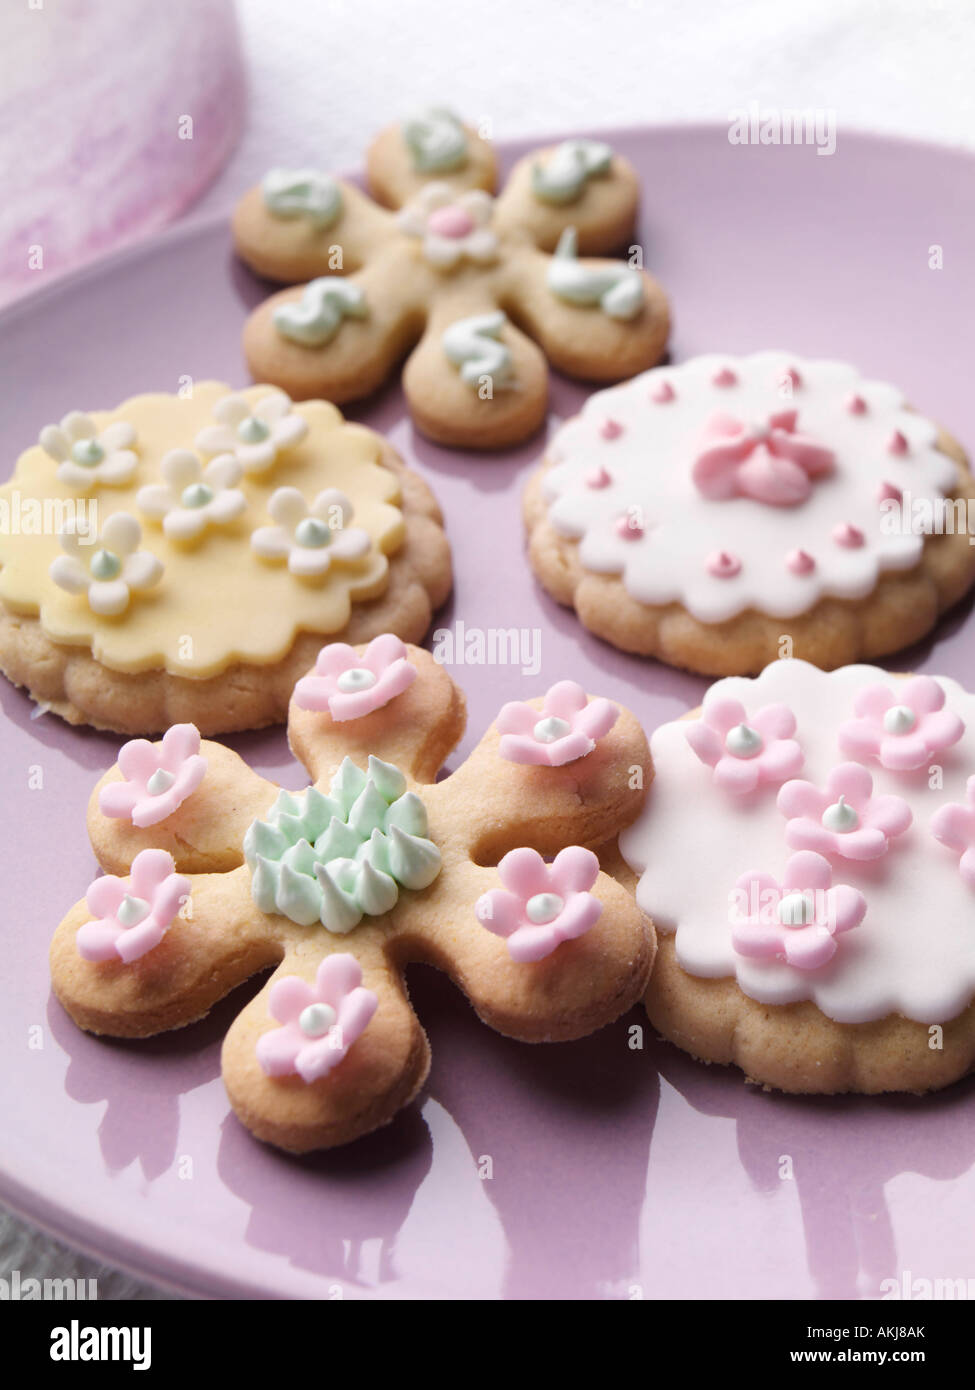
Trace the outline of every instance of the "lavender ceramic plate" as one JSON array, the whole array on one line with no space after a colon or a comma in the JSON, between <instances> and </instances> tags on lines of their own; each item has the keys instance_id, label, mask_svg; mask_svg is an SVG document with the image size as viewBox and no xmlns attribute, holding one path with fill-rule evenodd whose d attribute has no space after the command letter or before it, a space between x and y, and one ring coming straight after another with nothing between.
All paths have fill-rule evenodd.
<instances>
[{"instance_id":1,"label":"lavender ceramic plate","mask_svg":"<svg viewBox=\"0 0 975 1390\"><path fill-rule=\"evenodd\" d=\"M29 701L0 680L4 889L0 933L4 980L0 1081L0 1198L58 1234L146 1277L202 1294L416 1297L776 1297L877 1295L884 1279L968 1277L975 1266L975 1110L970 1082L930 1099L797 1100L748 1091L737 1072L705 1068L648 1037L643 1051L627 1045L641 1011L581 1044L525 1047L490 1034L445 979L417 969L409 982L434 1048L433 1073L420 1101L383 1132L335 1154L294 1161L255 1143L231 1116L219 1076L219 1042L241 999L232 999L203 1024L145 1044L102 1043L77 1031L50 997L46 955L52 929L92 876L83 815L92 782L114 758L118 740L31 715ZM675 357L768 347L849 358L871 374L902 383L922 410L975 444L971 362L961 352L975 310L975 162L947 149L841 134L835 155L821 158L813 148L731 146L718 127L631 131L614 142L637 165L646 195L641 240L676 309ZM67 408L111 406L135 391L176 388L181 376L247 380L238 342L242 320L265 290L233 260L225 223L189 226L56 284L0 315L1 453L8 462ZM539 594L522 555L518 492L544 441L498 458L475 458L433 447L414 433L394 387L357 414L390 438L438 490L456 552L456 593L440 627L538 631L541 667L454 665L471 705L464 755L502 702L568 675L635 708L649 729L699 701L705 682L615 653ZM975 680L971 621L963 608L896 664ZM300 786L281 730L232 740L260 770ZM574 412L584 391L556 381L552 419ZM933 243L944 247L942 271L928 268Z\"/></svg>"}]
</instances>

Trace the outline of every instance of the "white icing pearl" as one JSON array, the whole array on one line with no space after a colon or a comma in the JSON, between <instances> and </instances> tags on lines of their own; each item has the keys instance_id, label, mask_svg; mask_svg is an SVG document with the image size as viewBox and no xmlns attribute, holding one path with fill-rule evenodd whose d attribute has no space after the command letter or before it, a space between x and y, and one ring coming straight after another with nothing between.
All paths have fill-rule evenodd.
<instances>
[{"instance_id":1,"label":"white icing pearl","mask_svg":"<svg viewBox=\"0 0 975 1390\"><path fill-rule=\"evenodd\" d=\"M203 483L197 482L186 487L181 494L181 504L187 508L198 508L204 506L213 500L213 490Z\"/></svg>"},{"instance_id":2,"label":"white icing pearl","mask_svg":"<svg viewBox=\"0 0 975 1390\"><path fill-rule=\"evenodd\" d=\"M160 795L169 789L175 782L175 775L164 769L157 769L148 780L146 785L149 794L155 796Z\"/></svg>"},{"instance_id":3,"label":"white icing pearl","mask_svg":"<svg viewBox=\"0 0 975 1390\"><path fill-rule=\"evenodd\" d=\"M534 726L533 733L535 739L540 742L548 744L554 742L570 733L572 728L567 721L554 716L550 716L541 720Z\"/></svg>"},{"instance_id":4,"label":"white icing pearl","mask_svg":"<svg viewBox=\"0 0 975 1390\"><path fill-rule=\"evenodd\" d=\"M779 902L777 912L780 923L786 926L793 927L806 925L814 921L814 906L811 896L800 891L796 891L785 894Z\"/></svg>"},{"instance_id":5,"label":"white icing pearl","mask_svg":"<svg viewBox=\"0 0 975 1390\"><path fill-rule=\"evenodd\" d=\"M911 732L917 723L917 717L909 707L902 705L896 705L887 710L883 717L883 724L886 732L893 735L902 735Z\"/></svg>"},{"instance_id":6,"label":"white icing pearl","mask_svg":"<svg viewBox=\"0 0 975 1390\"><path fill-rule=\"evenodd\" d=\"M299 1027L304 1034L309 1037L320 1037L327 1033L335 1024L337 1015L335 1010L332 1006L322 1003L316 1003L306 1007L299 1016Z\"/></svg>"},{"instance_id":7,"label":"white icing pearl","mask_svg":"<svg viewBox=\"0 0 975 1390\"><path fill-rule=\"evenodd\" d=\"M741 758L750 758L759 754L763 747L763 741L758 731L743 723L735 726L728 732L725 741L725 748L732 755Z\"/></svg>"},{"instance_id":8,"label":"white icing pearl","mask_svg":"<svg viewBox=\"0 0 975 1390\"><path fill-rule=\"evenodd\" d=\"M856 829L859 823L859 818L855 809L846 802L842 794L837 802L827 807L821 818L821 825L828 830L839 833L847 833Z\"/></svg>"},{"instance_id":9,"label":"white icing pearl","mask_svg":"<svg viewBox=\"0 0 975 1390\"><path fill-rule=\"evenodd\" d=\"M150 906L148 902L131 894L126 894L122 900L116 913L116 918L119 924L126 928L131 928L140 922L149 914Z\"/></svg>"},{"instance_id":10,"label":"white icing pearl","mask_svg":"<svg viewBox=\"0 0 975 1390\"><path fill-rule=\"evenodd\" d=\"M340 675L336 682L338 689L344 693L354 693L372 688L377 683L377 678L373 672L364 668L351 668Z\"/></svg>"},{"instance_id":11,"label":"white icing pearl","mask_svg":"<svg viewBox=\"0 0 975 1390\"><path fill-rule=\"evenodd\" d=\"M258 418L250 416L243 419L237 427L237 435L243 442L252 444L262 442L267 439L270 432L269 426Z\"/></svg>"},{"instance_id":12,"label":"white icing pearl","mask_svg":"<svg viewBox=\"0 0 975 1390\"><path fill-rule=\"evenodd\" d=\"M530 898L526 904L526 915L533 924L545 924L555 919L564 907L564 899L553 893L540 893Z\"/></svg>"},{"instance_id":13,"label":"white icing pearl","mask_svg":"<svg viewBox=\"0 0 975 1390\"><path fill-rule=\"evenodd\" d=\"M90 438L76 441L72 447L71 453L73 461L82 466L93 467L102 461L106 452L97 440Z\"/></svg>"},{"instance_id":14,"label":"white icing pearl","mask_svg":"<svg viewBox=\"0 0 975 1390\"><path fill-rule=\"evenodd\" d=\"M122 567L120 558L112 552L103 548L95 552L90 563L90 571L94 579L101 581L108 581L118 576Z\"/></svg>"},{"instance_id":15,"label":"white icing pearl","mask_svg":"<svg viewBox=\"0 0 975 1390\"><path fill-rule=\"evenodd\" d=\"M306 517L297 526L295 532L295 539L300 546L307 548L322 548L330 542L331 534L329 526L323 521L314 517Z\"/></svg>"}]
</instances>

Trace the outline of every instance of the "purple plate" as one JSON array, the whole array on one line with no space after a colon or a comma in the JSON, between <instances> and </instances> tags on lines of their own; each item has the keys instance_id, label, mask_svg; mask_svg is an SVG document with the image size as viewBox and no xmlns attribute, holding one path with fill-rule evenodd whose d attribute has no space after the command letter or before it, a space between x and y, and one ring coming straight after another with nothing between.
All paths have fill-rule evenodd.
<instances>
[{"instance_id":1,"label":"purple plate","mask_svg":"<svg viewBox=\"0 0 975 1390\"><path fill-rule=\"evenodd\" d=\"M580 1044L529 1047L501 1039L482 1026L446 979L424 969L409 974L414 1001L434 1045L433 1072L420 1100L385 1130L337 1153L295 1161L255 1143L231 1115L219 1074L219 1042L247 990L186 1031L141 1044L98 1041L77 1031L50 996L46 946L56 924L93 875L83 816L92 783L114 759L119 740L42 717L32 721L30 701L1 680L4 850L0 1198L61 1237L142 1275L197 1294L308 1297L780 1297L878 1295L886 1279L968 1277L975 1261L975 1113L970 1082L931 1098L793 1100L746 1089L738 1071L704 1067L650 1037L642 1010ZM971 444L975 437L970 357L962 354L975 310L975 162L949 149L841 133L836 154L821 158L813 147L731 146L722 127L621 132L614 143L636 164L645 192L641 240L677 311L673 356L773 348L851 359L872 375L901 383L919 408ZM185 375L247 381L238 338L246 312L266 291L233 258L225 222L188 226L68 278L0 315L3 456L10 461L67 408L111 407L138 390L175 390ZM416 436L395 386L353 414L386 434L437 489L455 548L456 592L438 627L523 630L541 646L518 665L452 666L470 701L469 731L454 761L468 751L501 704L567 675L632 707L650 729L699 701L705 682L613 651L540 593L523 558L518 493L544 442L488 459L444 450ZM948 616L929 643L898 658L896 666L975 678L966 607ZM262 771L301 786L281 730L231 740ZM585 392L560 380L552 390L553 421L576 411ZM943 246L944 269L929 269L932 242ZM644 1027L644 1048L633 1048L631 1028ZM528 146L504 147L506 165Z\"/></svg>"}]
</instances>

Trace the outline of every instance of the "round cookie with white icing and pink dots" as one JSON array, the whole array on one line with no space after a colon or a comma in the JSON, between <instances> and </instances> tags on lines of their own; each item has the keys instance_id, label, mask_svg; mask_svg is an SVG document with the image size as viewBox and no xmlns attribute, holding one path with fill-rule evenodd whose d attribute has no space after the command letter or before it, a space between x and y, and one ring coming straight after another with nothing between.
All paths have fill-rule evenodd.
<instances>
[{"instance_id":1,"label":"round cookie with white icing and pink dots","mask_svg":"<svg viewBox=\"0 0 975 1390\"><path fill-rule=\"evenodd\" d=\"M737 1064L752 1081L791 1092L933 1090L971 1071L975 1055L975 696L950 679L899 675L861 664L826 673L804 661L775 661L756 679L728 678L710 687L701 709L658 729L650 741L656 775L640 817L620 838L621 853L638 881L637 901L663 936L645 1004L656 1029L701 1060Z\"/></svg>"},{"instance_id":2,"label":"round cookie with white icing and pink dots","mask_svg":"<svg viewBox=\"0 0 975 1390\"><path fill-rule=\"evenodd\" d=\"M960 445L913 409L896 386L863 378L851 365L771 350L740 358L712 355L653 370L590 398L581 413L562 426L526 492L525 506L532 565L542 584L558 601L575 608L583 624L618 647L709 675L755 673L785 652L826 668L897 650L922 637L975 580L975 548L968 542L975 483Z\"/></svg>"}]
</instances>

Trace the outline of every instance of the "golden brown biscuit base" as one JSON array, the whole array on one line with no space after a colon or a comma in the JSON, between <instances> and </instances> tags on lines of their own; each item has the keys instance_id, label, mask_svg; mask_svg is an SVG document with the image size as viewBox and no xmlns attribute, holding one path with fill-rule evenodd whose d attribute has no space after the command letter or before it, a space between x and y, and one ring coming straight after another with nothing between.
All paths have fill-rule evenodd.
<instances>
[{"instance_id":1,"label":"golden brown biscuit base","mask_svg":"<svg viewBox=\"0 0 975 1390\"><path fill-rule=\"evenodd\" d=\"M614 727L587 757L561 768L526 767L499 759L499 733L492 727L465 763L443 782L431 780L464 729L464 696L428 653L413 647L408 653L419 674L411 686L387 706L359 720L338 725L328 714L291 708L289 734L293 748L323 789L346 754L362 767L369 752L399 767L427 807L430 837L442 852L442 872L426 891L401 891L395 907L383 917L365 918L345 936L258 911L250 893L250 871L241 861L240 839L251 819L264 813L278 791L227 749L205 742L208 770L201 787L166 821L142 831L102 816L94 795L87 813L93 846L104 869L123 872L139 850L158 846L173 854L177 871L191 874L190 903L157 947L133 963L85 961L76 951L75 934L90 915L83 900L67 914L50 948L55 995L80 1027L113 1036L143 1037L193 1022L244 979L271 966L276 971L238 1017L225 1038L222 1063L228 1093L239 1118L260 1138L297 1153L344 1143L389 1121L423 1083L429 1064L429 1045L407 998L402 971L412 961L426 961L450 974L488 1025L523 1042L571 1040L613 1020L639 999L646 987L655 949L653 930L628 891L602 873L593 890L605 909L589 932L535 963L513 962L503 939L483 929L473 913L479 895L501 885L494 865L509 850L526 844L549 856L571 843L602 844L637 817L652 773L646 738L635 716L623 709ZM325 954L352 951L380 1004L369 1026L330 1075L308 1085L296 1077L269 1078L256 1060L255 1041L275 1024L267 1008L272 979L295 974L311 982Z\"/></svg>"},{"instance_id":2,"label":"golden brown biscuit base","mask_svg":"<svg viewBox=\"0 0 975 1390\"><path fill-rule=\"evenodd\" d=\"M625 249L634 232L640 194L639 179L631 163L619 154L613 154L608 174L587 179L579 196L568 203L547 203L536 198L532 191L532 171L536 164L544 164L559 147L551 146L534 151L517 162L509 175L504 217L520 228L542 251L553 252L567 223L576 229L579 254L587 256L606 256Z\"/></svg>"},{"instance_id":3,"label":"golden brown biscuit base","mask_svg":"<svg viewBox=\"0 0 975 1390\"><path fill-rule=\"evenodd\" d=\"M89 649L54 643L43 631L39 619L15 614L0 603L0 670L13 683L26 689L30 697L68 722L128 734L161 732L174 723L193 722L204 735L258 728L284 720L295 681L309 669L323 643L330 641L364 642L388 630L411 642L423 639L435 610L447 599L452 583L451 559L438 504L423 479L406 467L392 448L385 444L381 460L400 480L406 536L403 546L389 557L388 586L378 599L353 604L347 627L333 634L301 633L283 660L267 665L239 662L214 677L194 679L159 670L134 674L112 670L94 658Z\"/></svg>"},{"instance_id":4,"label":"golden brown biscuit base","mask_svg":"<svg viewBox=\"0 0 975 1390\"><path fill-rule=\"evenodd\" d=\"M620 578L587 571L578 560L578 542L561 536L550 523L542 490L544 474L552 464L547 462L528 480L523 505L531 565L542 586L561 604L574 608L584 626L616 647L640 655L656 657L670 665L708 676L758 674L769 662L781 656L784 635L793 641L789 654L827 670L901 650L929 633L942 613L964 596L975 580L975 550L964 531L931 536L925 540L920 562L911 570L884 573L869 596L858 600L823 598L807 612L791 618L778 618L750 610L722 624L700 623L681 604L646 605L631 597ZM956 440L941 430L937 446L958 463L957 498L975 499L975 484L966 455Z\"/></svg>"}]
</instances>

